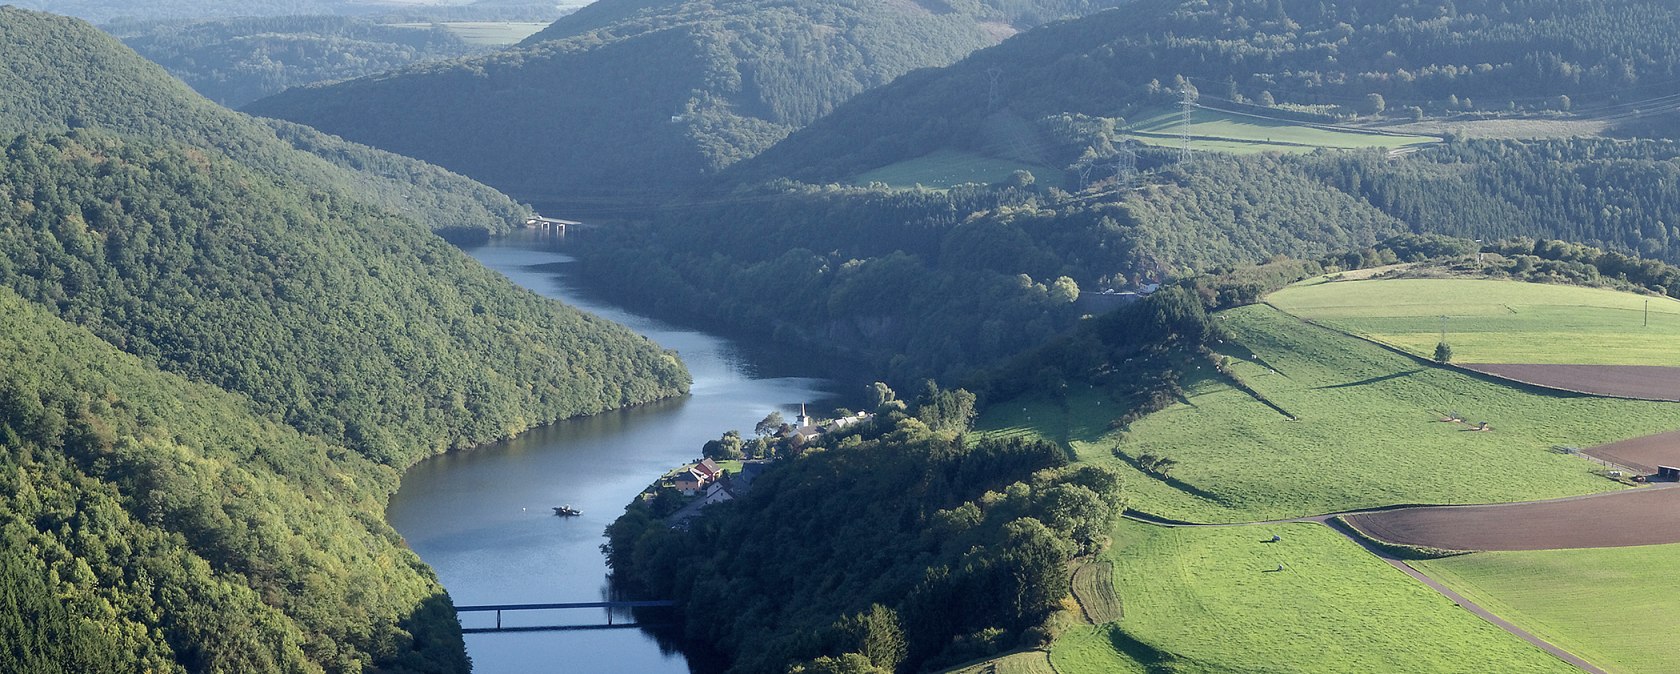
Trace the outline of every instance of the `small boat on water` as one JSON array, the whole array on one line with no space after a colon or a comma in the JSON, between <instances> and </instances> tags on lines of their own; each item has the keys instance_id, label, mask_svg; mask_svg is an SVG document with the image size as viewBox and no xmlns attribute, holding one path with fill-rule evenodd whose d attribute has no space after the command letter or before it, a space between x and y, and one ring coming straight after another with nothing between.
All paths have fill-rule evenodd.
<instances>
[{"instance_id":1,"label":"small boat on water","mask_svg":"<svg viewBox=\"0 0 1680 674\"><path fill-rule=\"evenodd\" d=\"M572 517L581 515L580 511L568 505L564 505L553 508L555 515L563 517Z\"/></svg>"}]
</instances>

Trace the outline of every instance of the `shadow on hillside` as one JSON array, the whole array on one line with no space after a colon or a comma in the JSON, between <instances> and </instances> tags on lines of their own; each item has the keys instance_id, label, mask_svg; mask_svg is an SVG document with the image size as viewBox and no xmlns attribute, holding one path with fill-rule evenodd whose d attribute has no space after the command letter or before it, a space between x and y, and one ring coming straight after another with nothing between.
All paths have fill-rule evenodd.
<instances>
[{"instance_id":1,"label":"shadow on hillside","mask_svg":"<svg viewBox=\"0 0 1680 674\"><path fill-rule=\"evenodd\" d=\"M1116 625L1108 629L1111 643L1115 650L1140 664L1151 674L1171 674L1181 671L1176 665L1178 659L1175 655L1158 649L1133 637Z\"/></svg>"},{"instance_id":2,"label":"shadow on hillside","mask_svg":"<svg viewBox=\"0 0 1680 674\"><path fill-rule=\"evenodd\" d=\"M1395 379L1407 377L1425 371L1421 368L1416 368L1411 370L1370 378L1358 381L1339 384L1314 387L1312 390L1323 390L1349 388L1364 386L1383 382Z\"/></svg>"},{"instance_id":3,"label":"shadow on hillside","mask_svg":"<svg viewBox=\"0 0 1680 674\"><path fill-rule=\"evenodd\" d=\"M1168 475L1164 475L1145 469L1141 461L1116 447L1112 450L1112 454L1134 469L1146 476L1157 480L1173 488L1210 502L1224 506L1229 505L1224 497L1218 494L1204 490L1192 484Z\"/></svg>"},{"instance_id":4,"label":"shadow on hillside","mask_svg":"<svg viewBox=\"0 0 1680 674\"><path fill-rule=\"evenodd\" d=\"M393 631L389 648L380 649L381 656L372 669L379 671L417 671L466 674L471 671L458 618L450 597L445 592L438 592L419 602L406 618L398 622L401 631Z\"/></svg>"},{"instance_id":5,"label":"shadow on hillside","mask_svg":"<svg viewBox=\"0 0 1680 674\"><path fill-rule=\"evenodd\" d=\"M1227 340L1215 349L1218 354L1254 363L1266 368L1270 371L1287 379L1288 375L1261 357L1246 346L1234 340Z\"/></svg>"}]
</instances>

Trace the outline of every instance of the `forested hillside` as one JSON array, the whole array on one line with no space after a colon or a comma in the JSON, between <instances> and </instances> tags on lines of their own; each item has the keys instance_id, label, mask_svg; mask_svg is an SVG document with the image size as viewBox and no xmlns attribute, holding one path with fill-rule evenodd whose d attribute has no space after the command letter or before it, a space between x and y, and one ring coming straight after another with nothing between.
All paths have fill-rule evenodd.
<instances>
[{"instance_id":1,"label":"forested hillside","mask_svg":"<svg viewBox=\"0 0 1680 674\"><path fill-rule=\"evenodd\" d=\"M73 128L104 128L127 136L183 143L228 156L269 175L318 187L343 191L438 230L499 232L515 225L527 211L509 198L483 185L422 162L346 142L295 124L252 118L215 105L107 35L82 21L2 6L0 9L0 133L38 132L60 133Z\"/></svg>"},{"instance_id":2,"label":"forested hillside","mask_svg":"<svg viewBox=\"0 0 1680 674\"><path fill-rule=\"evenodd\" d=\"M502 438L545 422L671 396L685 390L685 374L675 358L622 328L513 288L441 240L340 194L274 181L229 161L189 149L157 148L86 131L67 137L22 137L7 142L0 177L0 283L157 366L245 394L265 413L307 432L349 445L386 464L401 467L432 453Z\"/></svg>"},{"instance_id":3,"label":"forested hillside","mask_svg":"<svg viewBox=\"0 0 1680 674\"><path fill-rule=\"evenodd\" d=\"M914 399L897 400L891 389L877 388L873 421L820 439L820 447L777 463L742 498L708 508L686 528L671 529L651 502L638 499L609 529L609 556L616 578L641 593L679 600L686 636L721 648L737 672L851 672L859 674L932 671L971 659L1047 643L1058 627L1046 622L1067 597L1071 558L1101 550L1127 501L1124 484L1111 469L1071 463L1065 448L1043 440L969 435L969 415L949 416L951 397L967 395L928 383ZM1176 391L1172 369L1220 336L1194 293L1176 287L1101 319L1087 322L1053 354L998 370L1016 385L1049 394L1061 384L1012 375L1019 369L1035 372L1045 365L1108 404L1114 416L1152 411Z\"/></svg>"},{"instance_id":4,"label":"forested hillside","mask_svg":"<svg viewBox=\"0 0 1680 674\"><path fill-rule=\"evenodd\" d=\"M212 101L234 108L294 86L352 78L392 70L417 62L459 57L486 50L470 45L442 25L403 27L384 25L367 19L329 16L303 16L182 21L120 22L101 26L148 60L158 63Z\"/></svg>"},{"instance_id":5,"label":"forested hillside","mask_svg":"<svg viewBox=\"0 0 1680 674\"><path fill-rule=\"evenodd\" d=\"M1193 168L1169 167L1151 178L1151 185L1124 198L1088 199L1028 186L974 186L943 191L777 185L742 194L722 205L702 204L667 211L646 228L624 228L580 238L584 266L613 292L655 310L771 333L781 340L862 360L893 381L911 382L927 376L956 383L1072 327L1083 314L1114 306L1097 293L1221 265L1259 261L1278 254L1313 256L1366 246L1406 228L1402 222L1364 202L1324 186L1285 158L1208 158Z\"/></svg>"},{"instance_id":6,"label":"forested hillside","mask_svg":"<svg viewBox=\"0 0 1680 674\"><path fill-rule=\"evenodd\" d=\"M1064 140L1041 130L1022 141L1012 129L1042 124L1046 119L1070 113L1109 119L1123 132L1127 119L1178 103L1186 79L1205 105L1321 120L1356 116L1481 116L1514 112L1621 119L1654 109L1669 109L1680 92L1680 15L1671 4L1652 0L1612 3L1583 0L1476 0L1396 2L1385 0L1234 0L1226 2L1143 0L1115 10L1031 31L946 69L916 73L859 98L738 169L743 179L833 180L944 148L1019 155ZM1079 146L1073 156L1058 156L1057 168L1074 162Z\"/></svg>"},{"instance_id":7,"label":"forested hillside","mask_svg":"<svg viewBox=\"0 0 1680 674\"><path fill-rule=\"evenodd\" d=\"M594 203L679 190L722 168L757 153L855 95L915 68L944 65L1042 20L1092 11L1121 0L943 3L843 0L791 3L767 0L694 0L686 2L604 0L557 22L516 50L445 64L433 64L329 86L290 91L248 106L250 112L296 121L360 142L438 163L531 201Z\"/></svg>"},{"instance_id":8,"label":"forested hillside","mask_svg":"<svg viewBox=\"0 0 1680 674\"><path fill-rule=\"evenodd\" d=\"M1468 141L1435 148L1400 163L1371 154L1331 155L1301 162L1304 172L1343 192L1360 198L1418 230L1488 240L1524 236L1560 239L1671 262L1680 262L1680 157L1680 145L1672 141L1581 139L1521 142Z\"/></svg>"},{"instance_id":9,"label":"forested hillside","mask_svg":"<svg viewBox=\"0 0 1680 674\"><path fill-rule=\"evenodd\" d=\"M510 436L542 423L682 394L689 380L677 358L625 329L515 288L386 203L411 196L410 214L441 206L485 230L519 211L506 197L430 166L346 144L295 125L268 125L209 103L80 21L0 8L0 128L7 129L0 151L0 539L0 671L138 671L459 672L469 668L450 602L432 575L383 521L383 509L402 469L431 454ZM293 148L336 156L340 167ZM466 187L487 199L444 191Z\"/></svg>"},{"instance_id":10,"label":"forested hillside","mask_svg":"<svg viewBox=\"0 0 1680 674\"><path fill-rule=\"evenodd\" d=\"M1569 0L1517 3L1400 4L1365 2L1203 3L1149 0L1029 32L947 68L920 71L854 99L765 153L726 172L736 188L662 211L645 229L623 229L588 245L584 263L621 293L656 308L736 325L763 326L788 342L863 358L900 383L927 376L955 382L1069 327L1084 313L1112 305L1094 294L1223 266L1362 248L1398 233L1439 233L1478 239L1555 238L1673 261L1680 259L1673 204L1680 200L1680 158L1672 141L1631 139L1468 140L1450 136L1431 146L1282 153L1203 151L1182 165L1173 149L1123 144L1127 115L1177 101L1173 81L1182 73L1208 97L1214 82L1229 82L1227 104L1317 120L1341 113L1307 104L1363 99L1371 72L1437 72L1433 84L1381 89L1392 105L1413 104L1430 116L1468 113L1435 105L1471 85L1478 94L1526 89L1518 107L1565 95L1606 105L1669 84L1668 35L1631 27L1673 20L1677 12L1650 2L1608 6ZM921 153L980 160L995 156L1035 167L996 183L939 190L790 183L784 175L822 181L851 178L886 163L914 175ZM1520 66L1517 43L1544 38L1552 53L1582 68L1570 78L1553 78ZM1510 58L1513 65L1442 72L1475 45L1489 59ZM1604 64L1624 61L1627 89L1605 90ZM1140 170L1119 185L1121 149ZM1389 50L1365 60L1376 43ZM987 96L995 74L1000 97Z\"/></svg>"},{"instance_id":11,"label":"forested hillside","mask_svg":"<svg viewBox=\"0 0 1680 674\"><path fill-rule=\"evenodd\" d=\"M398 473L351 452L254 415L245 399L159 370L0 288L0 644L0 670L9 672L272 671L301 672L466 672L468 667L450 602L431 573L382 520L384 496L395 488Z\"/></svg>"}]
</instances>

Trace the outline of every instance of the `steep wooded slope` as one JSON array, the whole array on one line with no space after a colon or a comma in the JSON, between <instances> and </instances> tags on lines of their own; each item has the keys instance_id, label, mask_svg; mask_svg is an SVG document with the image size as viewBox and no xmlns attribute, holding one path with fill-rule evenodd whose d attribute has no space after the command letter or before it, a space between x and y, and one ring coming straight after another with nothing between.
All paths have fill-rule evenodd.
<instances>
[{"instance_id":1,"label":"steep wooded slope","mask_svg":"<svg viewBox=\"0 0 1680 674\"><path fill-rule=\"evenodd\" d=\"M1043 18L1085 13L1118 0L957 3L842 0L790 3L777 0L696 0L688 2L603 1L562 19L517 50L445 64L429 65L328 86L295 90L247 106L252 112L296 121L361 142L439 163L532 201L600 202L680 189L725 166L755 154L854 95L916 68L947 64Z\"/></svg>"},{"instance_id":2,"label":"steep wooded slope","mask_svg":"<svg viewBox=\"0 0 1680 674\"><path fill-rule=\"evenodd\" d=\"M179 142L221 153L266 173L324 188L330 186L439 230L503 231L519 222L526 210L505 196L483 185L419 161L343 141L298 125L250 117L215 105L106 34L79 20L0 6L0 133L40 132L58 133L74 128L105 128L120 134L152 140Z\"/></svg>"},{"instance_id":3,"label":"steep wooded slope","mask_svg":"<svg viewBox=\"0 0 1680 674\"><path fill-rule=\"evenodd\" d=\"M390 215L335 193L274 181L231 161L186 148L157 147L81 131L70 137L20 137L6 144L0 171L0 283L155 365L250 396L264 412L311 433L346 443L399 468L429 454L501 438L547 421L656 399L682 392L687 377L675 358L623 328L516 289L441 240Z\"/></svg>"},{"instance_id":4,"label":"steep wooded slope","mask_svg":"<svg viewBox=\"0 0 1680 674\"><path fill-rule=\"evenodd\" d=\"M516 288L403 215L372 200L382 189L409 190L425 208L450 203L488 213L485 203L346 170L291 147L307 143L348 163L383 162L415 179L468 184L456 175L337 141L294 125L271 125L215 107L81 22L0 8L0 129L0 312L0 644L0 672L108 671L461 672L469 668L448 596L382 518L401 469L433 453L508 436L543 422L678 395L688 379L677 359L629 331Z\"/></svg>"},{"instance_id":5,"label":"steep wooded slope","mask_svg":"<svg viewBox=\"0 0 1680 674\"><path fill-rule=\"evenodd\" d=\"M263 671L286 672L465 672L469 669L448 599L434 577L382 520L384 497L396 487L396 471L254 415L246 399L158 370L0 287L0 644L0 670L11 672Z\"/></svg>"}]
</instances>

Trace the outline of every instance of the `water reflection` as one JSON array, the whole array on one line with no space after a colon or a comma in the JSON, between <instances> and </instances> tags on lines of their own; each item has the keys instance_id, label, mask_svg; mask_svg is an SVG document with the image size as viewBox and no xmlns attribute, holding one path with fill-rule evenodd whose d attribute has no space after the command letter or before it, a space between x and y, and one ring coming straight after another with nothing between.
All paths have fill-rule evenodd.
<instances>
[{"instance_id":1,"label":"water reflection","mask_svg":"<svg viewBox=\"0 0 1680 674\"><path fill-rule=\"evenodd\" d=\"M496 445L434 458L408 471L386 517L437 574L458 605L590 601L607 596L606 570L600 549L603 528L661 471L695 457L701 444L731 428L747 430L771 410L795 411L801 401L832 405L830 381L800 375L801 357L769 346L748 345L636 315L588 295L565 276L568 259L552 238L525 234L468 250L475 258L527 288L631 327L664 347L677 350L695 378L690 397L557 424ZM475 634L466 639L477 672L687 672L688 660L643 630ZM504 615L504 625L537 619L547 624L604 622L607 616L594 610L526 616ZM580 517L557 518L551 509L566 503L583 511ZM492 613L463 616L468 625L494 624Z\"/></svg>"}]
</instances>

